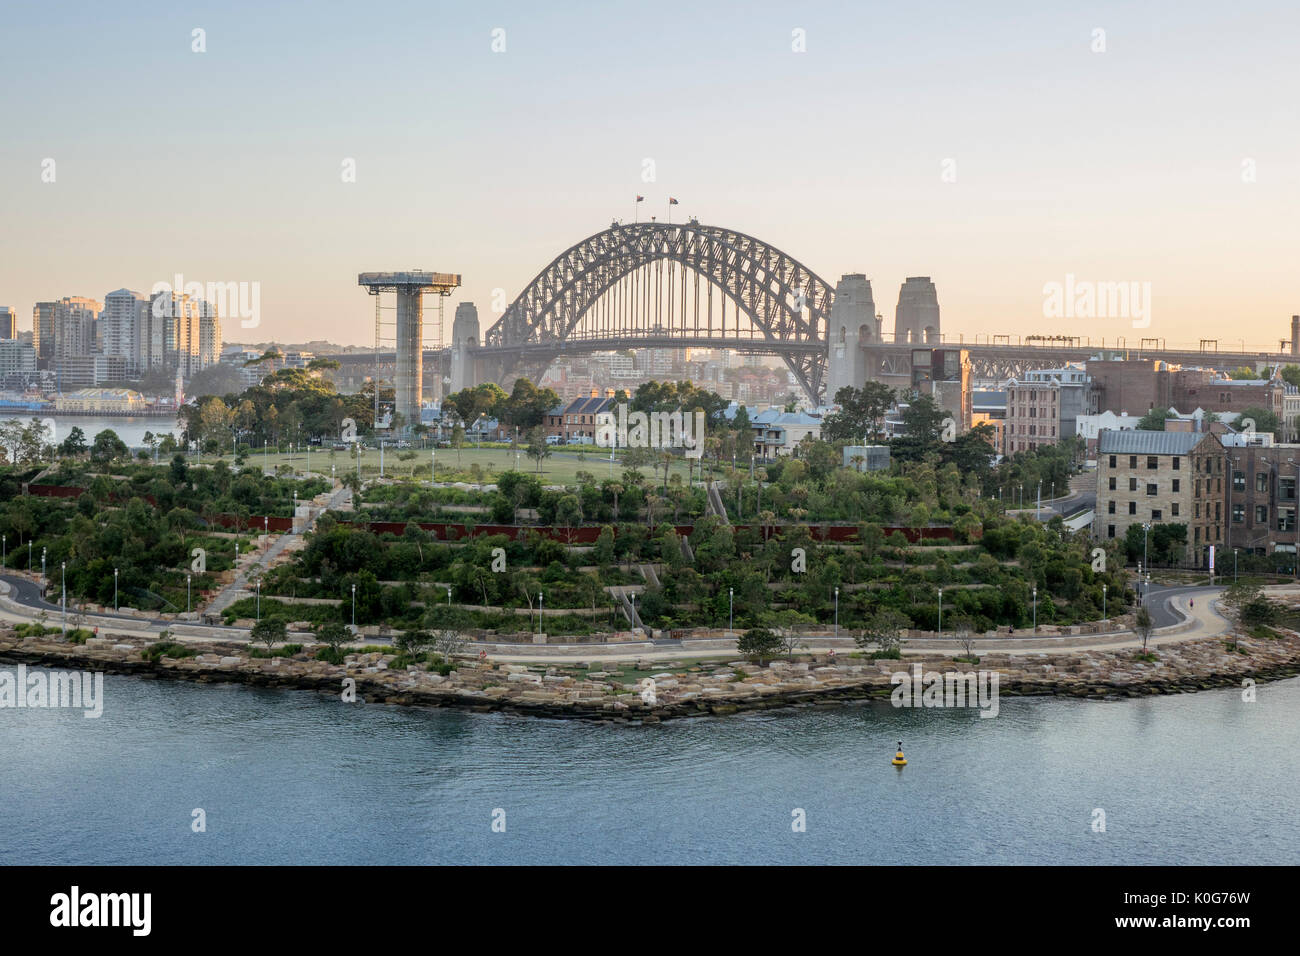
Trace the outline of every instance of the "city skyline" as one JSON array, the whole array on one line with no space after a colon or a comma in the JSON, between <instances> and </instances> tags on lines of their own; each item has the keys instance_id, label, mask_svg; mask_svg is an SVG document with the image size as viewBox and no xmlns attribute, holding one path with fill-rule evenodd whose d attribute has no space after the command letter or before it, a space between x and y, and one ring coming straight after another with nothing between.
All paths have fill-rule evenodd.
<instances>
[{"instance_id":1,"label":"city skyline","mask_svg":"<svg viewBox=\"0 0 1300 956\"><path fill-rule=\"evenodd\" d=\"M78 4L76 17L42 21L35 7L12 14L14 94L3 111L8 142L0 161L10 228L0 243L0 297L27 330L35 302L150 286L180 273L201 282L259 283L263 323L255 329L226 324L231 341L373 341L373 303L354 283L359 270L413 268L461 272L465 283L449 303L474 302L486 329L510 300L561 251L619 219L672 215L733 228L771 242L833 283L844 273L865 273L891 330L894 291L911 275L934 278L949 341L993 333L1146 337L1274 347L1298 307L1287 227L1300 203L1300 137L1285 95L1297 71L1285 40L1298 15L1279 4L1245 3L1223 12L1201 3L1133 11L1110 3L1060 14L1014 3L995 15L937 2L928 18L854 9L798 9L764 2L744 14L668 5L649 18L588 6L558 16L511 3L470 15L405 4L379 5L372 19L400 17L426 39L409 58L393 57L389 33L349 30L342 8L300 24L290 12L237 3L223 12L148 6L124 13ZM1045 286L1069 280L1150 284L1150 325L1137 330L1131 318L1048 317ZM125 60L75 59L54 72L37 69L42 49L57 43L139 50ZM1212 137L1200 117L1215 115Z\"/></svg>"}]
</instances>

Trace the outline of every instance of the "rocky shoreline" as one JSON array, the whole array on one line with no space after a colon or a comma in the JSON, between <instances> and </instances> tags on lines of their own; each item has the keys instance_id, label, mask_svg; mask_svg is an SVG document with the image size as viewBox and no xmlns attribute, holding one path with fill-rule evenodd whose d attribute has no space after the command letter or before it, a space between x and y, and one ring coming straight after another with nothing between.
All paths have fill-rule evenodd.
<instances>
[{"instance_id":1,"label":"rocky shoreline","mask_svg":"<svg viewBox=\"0 0 1300 956\"><path fill-rule=\"evenodd\" d=\"M587 667L459 661L446 677L419 665L390 669L393 654L350 653L342 666L314 660L309 649L291 657L253 658L246 643L209 644L196 656L150 660L141 656L147 642L122 638L90 638L82 645L65 642L57 635L21 638L10 631L0 632L0 662L209 683L221 682L342 694L347 677L355 681L356 698L362 702L503 712L553 718L648 723L670 719L889 698L894 689L893 674L920 666L924 672L997 671L1000 694L1010 696L1055 696L1099 700L1191 692L1300 675L1300 634L1283 630L1277 638L1243 638L1235 651L1220 637L1160 646L1156 662L1139 661L1134 651L1035 652L987 654L975 666L939 654L908 655L902 660L832 659L825 655L796 663L776 661L764 668L742 662L652 662L630 671L631 663L589 661ZM643 700L639 690L646 677L655 680L654 703Z\"/></svg>"}]
</instances>

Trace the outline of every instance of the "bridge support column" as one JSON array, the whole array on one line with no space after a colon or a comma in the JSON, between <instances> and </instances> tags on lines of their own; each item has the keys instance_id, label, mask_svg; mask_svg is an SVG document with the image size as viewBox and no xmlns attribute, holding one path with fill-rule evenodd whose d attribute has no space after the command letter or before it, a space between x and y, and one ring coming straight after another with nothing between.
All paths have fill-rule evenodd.
<instances>
[{"instance_id":1,"label":"bridge support column","mask_svg":"<svg viewBox=\"0 0 1300 956\"><path fill-rule=\"evenodd\" d=\"M869 372L867 354L864 350L879 340L879 330L870 282L861 274L848 274L843 276L837 285L829 318L828 360L825 393L827 402L833 402L837 391L845 387L859 388L867 380Z\"/></svg>"},{"instance_id":2,"label":"bridge support column","mask_svg":"<svg viewBox=\"0 0 1300 956\"><path fill-rule=\"evenodd\" d=\"M479 362L473 357L479 342L480 328L477 310L473 303L463 302L457 305L453 321L449 376L451 380L448 391L452 393L475 386L482 380L479 375Z\"/></svg>"}]
</instances>

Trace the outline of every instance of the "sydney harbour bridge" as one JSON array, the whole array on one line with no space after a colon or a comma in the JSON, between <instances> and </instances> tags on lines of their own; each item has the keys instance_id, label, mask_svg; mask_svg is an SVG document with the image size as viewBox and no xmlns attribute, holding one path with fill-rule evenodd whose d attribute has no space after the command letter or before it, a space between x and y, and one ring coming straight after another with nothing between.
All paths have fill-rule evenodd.
<instances>
[{"instance_id":1,"label":"sydney harbour bridge","mask_svg":"<svg viewBox=\"0 0 1300 956\"><path fill-rule=\"evenodd\" d=\"M490 380L507 387L519 376L537 381L550 363L564 356L633 349L723 349L779 356L807 395L814 400L831 400L839 386L873 380L894 384L910 384L912 351L917 348L967 348L977 380L1002 380L1028 369L1086 360L1101 350L1123 350L1130 356L1226 368L1268 361L1294 361L1289 340L1272 353L1220 348L1218 341L1203 340L1197 349L1170 349L1158 338L1095 340L1080 336L980 336L977 342L954 341L942 333L935 287L927 277L908 278L900 291L892 337L886 339L868 280L861 274L845 275L834 285L778 247L748 234L691 220L681 224L661 222L615 223L560 252L519 294L494 323L482 331L474 304L460 303L454 317L450 347L423 350L423 378L454 390ZM379 349L339 355L343 377L393 377L397 354Z\"/></svg>"}]
</instances>

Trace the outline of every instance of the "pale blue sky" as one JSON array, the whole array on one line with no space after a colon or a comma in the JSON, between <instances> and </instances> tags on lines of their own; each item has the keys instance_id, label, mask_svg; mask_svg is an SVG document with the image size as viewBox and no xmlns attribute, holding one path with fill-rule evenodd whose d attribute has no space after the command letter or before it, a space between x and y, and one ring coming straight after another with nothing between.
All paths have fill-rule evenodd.
<instances>
[{"instance_id":1,"label":"pale blue sky","mask_svg":"<svg viewBox=\"0 0 1300 956\"><path fill-rule=\"evenodd\" d=\"M465 290L488 324L494 287L512 297L563 248L631 213L633 196L645 193L642 215L664 215L669 194L682 200L674 215L734 227L775 243L833 283L843 272L866 272L887 320L906 275L935 278L948 334L1045 332L1042 285L1065 277L1152 282L1153 324L1145 333L1184 343L1205 336L1274 345L1299 307L1296 222L1300 208L1299 7L1281 2L752 3L130 3L7 3L0 14L6 80L0 119L0 302L28 317L34 300L149 286L171 278L261 282L263 325L255 334L228 329L228 339L369 341L373 306L354 280L360 270L422 267L465 274ZM1136 338L1126 320L1075 323L1069 332ZM357 183L340 182L343 158L356 158ZM192 28L206 29L207 53L191 53ZM57 182L41 183L41 161L56 159ZM793 29L806 29L807 53L791 52ZM506 53L491 52L492 29L506 30ZM642 159L654 159L658 181L642 182ZM942 182L941 163L955 159L957 182ZM1091 52L1096 27L1106 30L1106 53ZM1242 182L1243 161L1255 161L1257 182Z\"/></svg>"}]
</instances>

